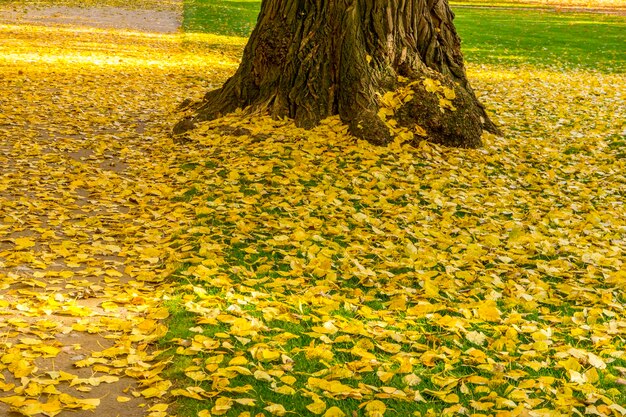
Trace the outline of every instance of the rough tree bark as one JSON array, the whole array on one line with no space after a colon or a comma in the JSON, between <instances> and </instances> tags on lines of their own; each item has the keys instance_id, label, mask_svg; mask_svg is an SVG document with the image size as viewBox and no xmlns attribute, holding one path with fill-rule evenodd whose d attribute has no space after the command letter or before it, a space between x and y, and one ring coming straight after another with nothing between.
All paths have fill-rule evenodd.
<instances>
[{"instance_id":1,"label":"rough tree bark","mask_svg":"<svg viewBox=\"0 0 626 417\"><path fill-rule=\"evenodd\" d=\"M482 129L498 132L473 92L466 77L459 37L452 22L454 16L446 0L263 0L257 24L245 48L241 64L237 71L220 89L208 92L202 101L196 105L192 118L180 122L175 128L182 132L196 121L215 119L238 108L266 111L273 116L288 116L304 129L313 127L326 117L338 114L354 135L375 144L385 144L394 139L390 127L379 115L384 95L402 88L412 90L402 105L394 109L392 116L398 126L414 129L435 142L451 146L480 147Z\"/></svg>"}]
</instances>

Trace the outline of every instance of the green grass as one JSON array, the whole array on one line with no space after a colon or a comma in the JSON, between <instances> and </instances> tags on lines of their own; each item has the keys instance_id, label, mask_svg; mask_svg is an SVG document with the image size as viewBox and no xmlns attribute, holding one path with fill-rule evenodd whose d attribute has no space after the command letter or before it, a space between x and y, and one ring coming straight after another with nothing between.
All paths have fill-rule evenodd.
<instances>
[{"instance_id":1,"label":"green grass","mask_svg":"<svg viewBox=\"0 0 626 417\"><path fill-rule=\"evenodd\" d=\"M487 8L471 6L464 4L453 4L456 15L455 24L463 42L463 51L467 61L473 63L514 65L527 64L551 67L594 69L609 72L626 72L626 17L609 15L585 13L556 13L550 10L528 7L500 8ZM186 32L207 32L221 35L248 36L255 24L260 5L258 0L237 1L219 0L186 0L183 27Z\"/></svg>"},{"instance_id":2,"label":"green grass","mask_svg":"<svg viewBox=\"0 0 626 417\"><path fill-rule=\"evenodd\" d=\"M248 36L254 27L260 7L260 0L241 0L237 1L227 0L186 0L184 4L183 29L186 32L203 32L231 36Z\"/></svg>"},{"instance_id":3,"label":"green grass","mask_svg":"<svg viewBox=\"0 0 626 417\"><path fill-rule=\"evenodd\" d=\"M594 69L610 72L626 72L626 17L597 14L557 13L549 11L521 9L485 9L460 6L455 8L456 16L455 23L462 40L462 50L468 62L476 63L517 65L525 64L571 68Z\"/></svg>"},{"instance_id":4,"label":"green grass","mask_svg":"<svg viewBox=\"0 0 626 417\"><path fill-rule=\"evenodd\" d=\"M252 376L238 375L229 387L241 387L247 385L254 387L251 393L239 395L244 398L259 398L264 401L253 406L234 405L224 416L235 417L246 411L253 415L269 415L264 408L270 403L285 404L288 400L288 410L295 415L313 415L306 408L312 401L300 395L288 396L275 392L265 383L260 383ZM196 326L197 316L186 311L182 305L184 301L179 297L175 297L165 303L170 312L168 335L161 341L161 348L175 348L178 344L177 339L192 340L197 333L190 332L188 328ZM200 364L216 355L216 351L200 352L193 356L175 355L172 362L163 375L174 382L174 388L183 388L191 383L185 374L185 369L191 366ZM276 320L267 323L272 329L280 329L279 333L288 332L299 336L298 340L293 338L282 347L288 349L307 347L313 340L304 333L312 331L309 325L298 324ZM387 400L386 405L394 415L413 415L416 411L426 416L429 409L434 410L438 416L444 408L443 404L414 403L409 401ZM211 409L214 402L208 399L200 401L182 396L177 396L175 404L176 415L193 417L203 410ZM307 375L327 369L320 362L307 360L302 352L292 356L295 361L294 375ZM372 386L382 386L375 373L356 373L353 378L342 379L341 382L349 386L357 387L360 382ZM359 410L362 400L322 398L328 407L336 406L346 410ZM225 356L222 366L246 350L247 346L236 343L231 350L217 349ZM227 331L227 327L219 326L204 326L203 336L214 337L216 333ZM291 386L297 390L306 390L306 380L298 380ZM211 391L211 381L194 383L207 391ZM432 370L423 369L422 375L438 373L443 370L439 367ZM348 362L357 358L346 352L341 360ZM253 316L261 316L257 311L246 311ZM427 383L427 388L436 390L437 386ZM233 265L238 260L232 260ZM169 352L163 355L169 357ZM240 259L241 265L245 263Z\"/></svg>"},{"instance_id":5,"label":"green grass","mask_svg":"<svg viewBox=\"0 0 626 417\"><path fill-rule=\"evenodd\" d=\"M196 316L186 310L183 306L184 301L178 296L167 301L164 306L168 308L170 315L168 322L168 333L162 341L163 345L169 345L174 338L188 339L193 338L194 334L188 330L195 325Z\"/></svg>"}]
</instances>

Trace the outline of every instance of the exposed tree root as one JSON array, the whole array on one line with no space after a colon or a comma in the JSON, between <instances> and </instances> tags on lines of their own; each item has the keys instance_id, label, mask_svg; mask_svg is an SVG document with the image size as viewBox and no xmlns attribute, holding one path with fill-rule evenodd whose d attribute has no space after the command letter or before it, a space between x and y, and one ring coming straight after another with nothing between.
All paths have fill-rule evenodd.
<instances>
[{"instance_id":1,"label":"exposed tree root","mask_svg":"<svg viewBox=\"0 0 626 417\"><path fill-rule=\"evenodd\" d=\"M296 0L264 0L258 22L245 49L242 62L236 73L220 89L207 93L202 102L195 105L195 113L190 120L183 120L173 128L180 132L193 127L195 122L214 119L240 108L294 119L298 127L311 128L327 117L338 114L353 135L378 145L388 144L396 135L395 126L415 130L416 134L443 145L466 147L480 147L482 130L499 133L474 94L465 75L459 39L452 23L453 15L445 0L434 0L427 4L418 0L355 0L343 2ZM390 110L384 99L402 89L412 89L411 99Z\"/></svg>"}]
</instances>

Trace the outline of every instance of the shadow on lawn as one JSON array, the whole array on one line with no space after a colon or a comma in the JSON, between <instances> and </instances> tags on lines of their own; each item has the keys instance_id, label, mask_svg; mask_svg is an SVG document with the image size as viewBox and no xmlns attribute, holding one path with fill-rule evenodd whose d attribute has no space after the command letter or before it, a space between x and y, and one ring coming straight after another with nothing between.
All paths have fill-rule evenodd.
<instances>
[{"instance_id":1,"label":"shadow on lawn","mask_svg":"<svg viewBox=\"0 0 626 417\"><path fill-rule=\"evenodd\" d=\"M240 1L218 0L185 0L183 28L186 32L197 32L210 33L218 35L235 36L247 37L254 28L260 8L261 0L244 0Z\"/></svg>"}]
</instances>

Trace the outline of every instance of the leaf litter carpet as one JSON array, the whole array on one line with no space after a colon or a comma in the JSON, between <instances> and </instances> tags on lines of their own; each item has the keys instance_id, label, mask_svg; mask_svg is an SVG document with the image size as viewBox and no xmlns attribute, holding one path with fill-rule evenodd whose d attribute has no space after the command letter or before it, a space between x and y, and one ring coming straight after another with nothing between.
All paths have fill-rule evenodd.
<instances>
[{"instance_id":1,"label":"leaf litter carpet","mask_svg":"<svg viewBox=\"0 0 626 417\"><path fill-rule=\"evenodd\" d=\"M244 40L216 36L148 33L118 29L8 23L0 25L0 330L3 342L0 353L0 413L8 415L10 408L26 415L166 416L172 397L197 401L198 415L369 415L498 415L502 416L625 415L624 291L626 118L624 75L550 68L471 66L470 78L507 133L504 139L485 136L486 147L478 150L443 149L423 142L416 148L399 144L383 149L355 142L335 118L309 132L287 122L239 115L204 124L188 137L174 142L167 133L179 116L173 108L186 97L198 98L234 71ZM173 340L176 349L161 357L151 344L166 335L167 303L193 317L186 337ZM177 388L162 373L171 355L176 366L184 365ZM165 279L173 273L179 285Z\"/></svg>"},{"instance_id":2,"label":"leaf litter carpet","mask_svg":"<svg viewBox=\"0 0 626 417\"><path fill-rule=\"evenodd\" d=\"M143 28L150 11L55 8L18 11L14 7L0 14L0 415L163 416L168 406L158 403L171 384L158 375L165 365L151 345L168 330L162 322L169 314L161 302L169 288L163 283L164 241L181 220L177 203L170 204L171 181L161 167L166 166L173 103L187 91L191 74L197 69L191 59L187 74L179 71L180 35L141 31L131 28L139 15ZM169 31L178 24L179 14L159 12L159 31ZM121 26L116 18L127 15ZM49 25L55 19L64 26Z\"/></svg>"},{"instance_id":3,"label":"leaf litter carpet","mask_svg":"<svg viewBox=\"0 0 626 417\"><path fill-rule=\"evenodd\" d=\"M187 189L180 197L194 206L197 219L194 226L177 234L176 255L186 267L178 271L182 307L198 316L186 337L175 340L179 363L186 363L187 388L174 388L170 394L196 400L200 415L247 415L399 416L486 415L537 417L580 415L626 416L625 308L626 190L626 102L626 76L553 68L471 66L471 80L506 131L504 139L486 135L483 150L445 149L422 142L416 148L397 143L385 149L355 142L335 117L309 132L286 121L236 115L204 124L191 135L189 150L180 157L180 176ZM400 139L411 132L398 131Z\"/></svg>"}]
</instances>

